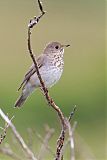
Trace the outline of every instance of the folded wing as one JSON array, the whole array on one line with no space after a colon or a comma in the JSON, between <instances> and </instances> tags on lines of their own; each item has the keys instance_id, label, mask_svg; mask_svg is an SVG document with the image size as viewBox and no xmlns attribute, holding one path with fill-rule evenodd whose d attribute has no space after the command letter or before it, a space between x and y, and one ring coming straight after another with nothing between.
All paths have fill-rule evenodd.
<instances>
[{"instance_id":1,"label":"folded wing","mask_svg":"<svg viewBox=\"0 0 107 160\"><path fill-rule=\"evenodd\" d=\"M25 85L33 74L36 72L36 67L35 69L34 63L30 68L28 72L26 73L24 78L18 89L18 92L22 87L26 86ZM37 58L37 63L39 68L41 68L44 63L44 55L41 55L41 56Z\"/></svg>"}]
</instances>

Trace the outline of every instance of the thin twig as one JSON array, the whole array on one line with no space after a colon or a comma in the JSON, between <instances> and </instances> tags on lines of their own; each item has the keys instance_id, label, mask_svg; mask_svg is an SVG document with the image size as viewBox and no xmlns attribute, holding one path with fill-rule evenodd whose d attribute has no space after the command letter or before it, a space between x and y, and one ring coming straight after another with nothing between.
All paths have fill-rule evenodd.
<instances>
[{"instance_id":1,"label":"thin twig","mask_svg":"<svg viewBox=\"0 0 107 160\"><path fill-rule=\"evenodd\" d=\"M42 14L46 12L43 12L41 15L34 19L33 18L33 23L31 19L30 22L28 26L28 49L31 57L36 69L37 75L40 81L42 89L44 93L46 99L49 105L56 110L59 116L63 127L65 128L66 126L64 119L64 115L63 114L59 108L55 103L51 97L49 95L48 89L46 87L42 79L41 75L39 71L38 65L34 55L32 51L31 44L31 28L38 23L40 19L44 14Z\"/></svg>"},{"instance_id":2,"label":"thin twig","mask_svg":"<svg viewBox=\"0 0 107 160\"><path fill-rule=\"evenodd\" d=\"M75 128L77 123L75 122L72 128L70 123L68 123L68 131L69 135L70 147L71 153L70 160L75 160L75 146L73 134L74 134L74 128Z\"/></svg>"},{"instance_id":3,"label":"thin twig","mask_svg":"<svg viewBox=\"0 0 107 160\"><path fill-rule=\"evenodd\" d=\"M2 143L6 136L7 130L9 126L9 125L6 121L5 123L5 127L3 128L4 127L0 127L0 129L4 130L3 131L3 134L0 135L0 145ZM14 116L10 119L11 122L12 120L14 117Z\"/></svg>"},{"instance_id":4,"label":"thin twig","mask_svg":"<svg viewBox=\"0 0 107 160\"><path fill-rule=\"evenodd\" d=\"M10 157L14 160L23 160L13 152L10 148L11 147L6 148L8 147L3 147L1 148L0 149L0 153L4 154Z\"/></svg>"},{"instance_id":5,"label":"thin twig","mask_svg":"<svg viewBox=\"0 0 107 160\"><path fill-rule=\"evenodd\" d=\"M12 122L11 123L11 119L10 121L9 119L0 108L0 114L1 116L10 127L12 130L15 137L21 146L22 148L25 152L27 157L31 160L37 160L37 159L34 155L33 153L28 147L19 133L16 129Z\"/></svg>"},{"instance_id":6,"label":"thin twig","mask_svg":"<svg viewBox=\"0 0 107 160\"><path fill-rule=\"evenodd\" d=\"M57 106L53 100L49 95L48 89L46 87L44 83L40 74L37 62L32 51L31 44L31 28L36 25L45 13L43 10L43 8L41 4L40 0L38 0L39 6L41 13L41 15L37 17L34 17L34 19L30 20L30 22L28 26L28 49L33 62L35 66L37 75L40 81L41 86L44 93L46 99L48 103L57 113L60 119L62 127L61 136L59 138L57 145L57 149L56 156L55 160L60 160L60 156L61 150L62 149L65 137L65 131L67 128L67 127L64 116L62 112L58 106Z\"/></svg>"},{"instance_id":7,"label":"thin twig","mask_svg":"<svg viewBox=\"0 0 107 160\"><path fill-rule=\"evenodd\" d=\"M47 145L46 148L50 153L54 158L55 156L55 154L49 145ZM36 133L36 135L42 144L43 142L44 144L44 140L40 134Z\"/></svg>"},{"instance_id":8,"label":"thin twig","mask_svg":"<svg viewBox=\"0 0 107 160\"><path fill-rule=\"evenodd\" d=\"M30 128L27 129L28 135L28 146L32 151L33 147L34 138L33 135L34 137L32 129Z\"/></svg>"},{"instance_id":9,"label":"thin twig","mask_svg":"<svg viewBox=\"0 0 107 160\"><path fill-rule=\"evenodd\" d=\"M33 62L36 69L36 72L41 85L41 87L43 91L45 97L48 103L57 113L61 122L62 129L61 132L60 136L57 142L57 147L56 156L55 160L59 160L62 159L61 156L61 151L64 143L66 130L68 126L67 125L66 120L62 112L59 107L58 107L50 96L48 90L45 85L45 83L44 83L40 74L37 62L32 51L31 42L31 30L35 25L36 27L36 25L45 13L45 11L43 9L42 4L40 0L38 0L39 8L41 12L41 15L30 20L30 23L28 25L28 48L30 55L31 58Z\"/></svg>"},{"instance_id":10,"label":"thin twig","mask_svg":"<svg viewBox=\"0 0 107 160\"><path fill-rule=\"evenodd\" d=\"M54 130L53 128L50 129L49 127L48 130L47 129L46 134L43 140L43 143L42 143L38 157L39 160L45 159L44 158L46 154L46 152L50 138L53 136Z\"/></svg>"},{"instance_id":11,"label":"thin twig","mask_svg":"<svg viewBox=\"0 0 107 160\"><path fill-rule=\"evenodd\" d=\"M75 138L76 144L76 149L78 154L79 152L80 158L80 159L91 160L96 160L96 158L94 154L93 153L93 152L90 147L86 142L82 136L81 138L81 135L76 132L75 134L76 140Z\"/></svg>"},{"instance_id":12,"label":"thin twig","mask_svg":"<svg viewBox=\"0 0 107 160\"><path fill-rule=\"evenodd\" d=\"M77 122L74 122L73 127L72 125L72 129L70 125L70 128L68 129L69 135L69 136L64 144L64 145L63 149L62 154L64 153L66 148L69 143L70 143L70 152L71 150L70 155L71 153L70 160L72 160L74 158L75 160L75 151L74 153L75 150L74 137L73 137L75 129L77 125ZM68 121L69 125L68 123L69 126L70 124Z\"/></svg>"},{"instance_id":13,"label":"thin twig","mask_svg":"<svg viewBox=\"0 0 107 160\"><path fill-rule=\"evenodd\" d=\"M72 112L71 112L69 117L68 120L70 122L72 118L72 117L77 109L77 106L75 105Z\"/></svg>"},{"instance_id":14,"label":"thin twig","mask_svg":"<svg viewBox=\"0 0 107 160\"><path fill-rule=\"evenodd\" d=\"M69 130L69 128L70 122L77 108L77 106L75 105L72 112L71 111L70 115L68 119L66 117L66 123ZM63 160L63 155L65 146L61 151L61 160ZM71 140L74 144L74 140L72 139ZM74 130L73 128L75 127L73 127L72 130ZM74 131L72 131L72 132L73 132ZM61 135L61 137L62 137L62 136ZM72 138L73 138L73 137L72 136ZM70 139L70 138L69 137L69 139ZM67 143L66 142L66 144L67 144ZM74 149L73 148L73 150L74 150Z\"/></svg>"}]
</instances>

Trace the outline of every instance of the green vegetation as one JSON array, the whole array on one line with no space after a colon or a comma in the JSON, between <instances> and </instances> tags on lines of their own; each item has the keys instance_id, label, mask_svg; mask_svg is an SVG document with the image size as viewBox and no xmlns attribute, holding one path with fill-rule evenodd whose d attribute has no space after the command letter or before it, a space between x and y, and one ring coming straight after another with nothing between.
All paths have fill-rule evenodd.
<instances>
[{"instance_id":1,"label":"green vegetation","mask_svg":"<svg viewBox=\"0 0 107 160\"><path fill-rule=\"evenodd\" d=\"M41 53L46 43L50 41L56 40L66 44L71 44L71 47L65 51L65 67L63 75L59 83L50 89L50 94L63 111L67 117L75 104L79 107L73 119L73 120L78 122L76 130L81 136L90 148L97 160L105 160L105 94L105 6L104 1L92 0L90 1L82 0L78 2L73 0L64 1L64 0L55 1L44 0L44 4L47 12L42 20L33 31L32 43L35 54L37 55ZM27 49L27 23L31 17L38 14L38 9L36 1L26 0L19 1L15 0L4 1L0 0L0 17L1 21L0 32L0 100L0 106L6 114L7 112L10 117L15 115L13 122L21 134L27 139L28 136L26 132L27 128L33 128L44 136L44 124L48 124L57 131L52 140L51 145L55 151L56 140L59 134L60 128L56 114L47 105L42 94L41 94L39 90L32 95L22 109L14 109L13 106L19 94L16 91L25 73L31 64L31 61ZM4 143L6 142L12 144L10 131L8 132ZM10 160L9 158L3 157L0 153L0 160ZM0 126L3 124L0 119ZM66 154L66 158L68 158L68 154Z\"/></svg>"}]
</instances>

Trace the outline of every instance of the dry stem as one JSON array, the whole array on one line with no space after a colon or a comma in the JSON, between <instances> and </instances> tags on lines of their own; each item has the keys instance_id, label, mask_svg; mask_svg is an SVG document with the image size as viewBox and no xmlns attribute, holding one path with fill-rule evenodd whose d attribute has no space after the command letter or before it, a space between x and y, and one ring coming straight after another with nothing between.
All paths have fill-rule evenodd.
<instances>
[{"instance_id":1,"label":"dry stem","mask_svg":"<svg viewBox=\"0 0 107 160\"><path fill-rule=\"evenodd\" d=\"M0 148L0 153L4 154L10 157L14 160L23 160L13 152L10 148L10 146L8 147L4 147Z\"/></svg>"},{"instance_id":2,"label":"dry stem","mask_svg":"<svg viewBox=\"0 0 107 160\"><path fill-rule=\"evenodd\" d=\"M59 160L62 159L61 156L61 151L64 143L66 130L68 128L65 117L64 116L62 112L59 107L58 107L50 96L48 90L45 85L45 83L44 83L40 74L37 62L32 51L31 42L31 28L33 28L39 21L45 13L45 11L43 9L42 4L40 0L38 0L39 7L41 12L41 15L30 20L30 23L28 25L28 49L32 60L35 66L37 75L39 79L41 86L42 89L45 97L48 103L57 113L61 122L62 130L59 138L57 142L57 147L56 156L55 160ZM70 120L72 115L71 115L69 120Z\"/></svg>"},{"instance_id":3,"label":"dry stem","mask_svg":"<svg viewBox=\"0 0 107 160\"><path fill-rule=\"evenodd\" d=\"M9 126L9 125L5 120L5 127L4 128L0 127L3 131L3 134L0 135L0 145L2 143L6 136L7 130ZM13 117L9 120L11 121L14 117Z\"/></svg>"},{"instance_id":4,"label":"dry stem","mask_svg":"<svg viewBox=\"0 0 107 160\"><path fill-rule=\"evenodd\" d=\"M70 160L75 160L75 149L74 151L75 147L74 142L74 137L73 136L75 127L77 123L75 122L73 127L71 127L71 125L68 121L68 129L69 137L70 145L70 149L71 153Z\"/></svg>"},{"instance_id":5,"label":"dry stem","mask_svg":"<svg viewBox=\"0 0 107 160\"><path fill-rule=\"evenodd\" d=\"M40 81L41 86L44 93L46 99L48 103L57 113L61 122L62 128L61 134L58 140L57 147L56 156L55 160L60 160L61 158L61 149L62 149L65 137L65 130L67 129L67 125L63 114L59 107L57 106L53 100L49 95L48 89L46 87L44 83L40 74L37 62L32 51L31 44L31 28L33 28L39 21L45 13L44 11L41 3L40 0L38 0L39 7L41 12L41 15L37 17L34 17L34 19L31 19L29 24L28 27L28 49L33 62L35 66L37 75Z\"/></svg>"},{"instance_id":6,"label":"dry stem","mask_svg":"<svg viewBox=\"0 0 107 160\"><path fill-rule=\"evenodd\" d=\"M53 157L55 157L55 154L49 145L46 145L45 148L48 149L46 150L50 152ZM40 142L44 144L44 140L40 134L36 133L36 135L40 141Z\"/></svg>"},{"instance_id":7,"label":"dry stem","mask_svg":"<svg viewBox=\"0 0 107 160\"><path fill-rule=\"evenodd\" d=\"M33 153L28 147L25 143L23 139L19 133L16 129L12 122L11 123L11 119L10 121L9 118L5 115L1 109L0 110L0 114L1 116L12 130L15 137L21 146L22 148L25 152L27 157L31 160L37 160L37 159L34 155Z\"/></svg>"},{"instance_id":8,"label":"dry stem","mask_svg":"<svg viewBox=\"0 0 107 160\"><path fill-rule=\"evenodd\" d=\"M50 130L49 126L46 130L46 134L43 140L43 143L42 143L38 157L39 160L45 159L44 158L44 157L46 154L46 149L48 148L48 144L50 139L53 135L54 134L54 130L52 127Z\"/></svg>"}]
</instances>

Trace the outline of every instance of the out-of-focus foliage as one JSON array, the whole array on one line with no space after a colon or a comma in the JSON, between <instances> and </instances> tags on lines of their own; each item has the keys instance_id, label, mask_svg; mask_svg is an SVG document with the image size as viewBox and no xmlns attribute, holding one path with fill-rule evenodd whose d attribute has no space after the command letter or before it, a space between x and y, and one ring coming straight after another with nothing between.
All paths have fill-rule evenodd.
<instances>
[{"instance_id":1,"label":"out-of-focus foliage","mask_svg":"<svg viewBox=\"0 0 107 160\"><path fill-rule=\"evenodd\" d=\"M40 54L48 41L59 41L62 43L71 45L71 47L65 50L65 66L63 75L59 83L50 89L50 93L56 102L60 107L67 117L75 104L76 104L78 108L74 118L78 123L76 130L84 139L96 157L96 159L103 160L105 155L105 79L105 5L103 0L80 0L82 1L70 0L65 1L63 0L56 1L44 0L43 4L47 13L41 21L33 31L32 40L33 49L36 55ZM39 90L32 95L21 109L14 109L13 106L15 101L19 95L16 91L25 73L31 64L32 63L27 50L27 26L29 19L35 15L38 15L38 7L34 0L24 0L20 1L14 0L0 0L0 19L1 23L0 28L0 107L11 116L15 115L14 123L19 131L26 137L26 129L29 127L38 129L42 134L43 130L43 125L46 123L59 131L59 123L56 114L47 105L42 94L41 94ZM1 156L0 154L0 159L4 159ZM56 140L54 139L54 145ZM7 139L9 143L8 136Z\"/></svg>"}]
</instances>

